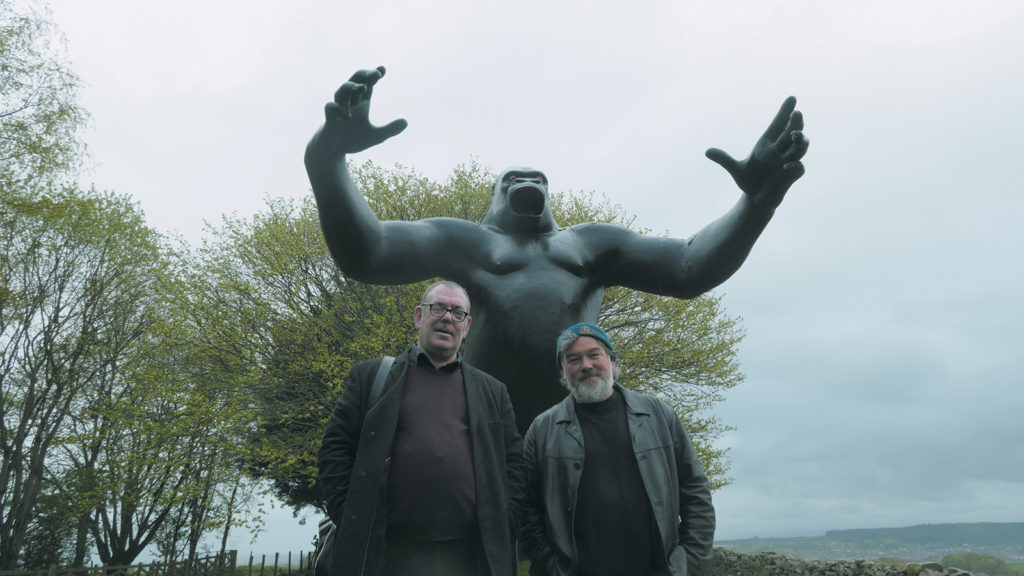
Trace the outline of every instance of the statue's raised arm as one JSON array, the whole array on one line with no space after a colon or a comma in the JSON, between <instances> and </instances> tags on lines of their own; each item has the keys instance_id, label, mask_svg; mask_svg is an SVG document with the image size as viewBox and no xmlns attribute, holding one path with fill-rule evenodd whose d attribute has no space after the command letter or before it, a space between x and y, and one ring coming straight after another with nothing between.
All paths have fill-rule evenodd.
<instances>
[{"instance_id":1,"label":"statue's raised arm","mask_svg":"<svg viewBox=\"0 0 1024 576\"><path fill-rule=\"evenodd\" d=\"M792 184L804 174L802 159L808 148L808 141L803 132L803 116L796 108L796 98L788 97L777 114L746 159L739 161L720 149L712 148L706 151L707 157L721 166L730 174L743 193L733 209L686 240L654 237L622 232L627 238L616 245L615 267L600 271L609 284L617 284L644 291L684 298L694 297L719 285L739 269Z\"/></svg>"},{"instance_id":2,"label":"statue's raised arm","mask_svg":"<svg viewBox=\"0 0 1024 576\"><path fill-rule=\"evenodd\" d=\"M460 228L438 218L414 222L394 221L381 222L370 208L346 167L346 156L379 144L403 131L408 123L403 119L396 119L383 126L374 126L369 119L370 102L375 85L385 74L384 66L375 69L358 71L335 92L333 100L325 105L325 121L306 147L304 159L307 172L317 203L324 236L333 258L348 276L362 281L386 284L415 282L445 273L445 261L436 257L451 243L430 242L431 238L458 238Z\"/></svg>"}]
</instances>

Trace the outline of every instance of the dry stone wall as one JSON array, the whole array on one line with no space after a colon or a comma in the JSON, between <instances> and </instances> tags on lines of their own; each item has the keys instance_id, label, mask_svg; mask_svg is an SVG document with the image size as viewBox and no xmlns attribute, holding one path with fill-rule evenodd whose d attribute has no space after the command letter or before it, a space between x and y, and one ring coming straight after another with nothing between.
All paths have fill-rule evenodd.
<instances>
[{"instance_id":1,"label":"dry stone wall","mask_svg":"<svg viewBox=\"0 0 1024 576\"><path fill-rule=\"evenodd\" d=\"M903 566L895 566L863 560L851 561L830 561L804 560L768 552L754 555L737 552L722 548L715 548L710 576L972 576L970 572L951 567L947 569L937 563L917 564L907 564Z\"/></svg>"}]
</instances>

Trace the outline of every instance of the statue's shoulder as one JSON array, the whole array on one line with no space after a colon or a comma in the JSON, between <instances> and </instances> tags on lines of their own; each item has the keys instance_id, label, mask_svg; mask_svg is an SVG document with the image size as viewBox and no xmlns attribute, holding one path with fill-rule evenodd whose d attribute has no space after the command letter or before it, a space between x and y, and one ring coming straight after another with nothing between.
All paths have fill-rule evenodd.
<instances>
[{"instance_id":1,"label":"statue's shoulder","mask_svg":"<svg viewBox=\"0 0 1024 576\"><path fill-rule=\"evenodd\" d=\"M452 236L462 240L466 240L481 241L495 234L489 227L464 219L448 217L432 217L417 221L418 224L425 226L447 236Z\"/></svg>"},{"instance_id":2,"label":"statue's shoulder","mask_svg":"<svg viewBox=\"0 0 1024 576\"><path fill-rule=\"evenodd\" d=\"M562 229L564 231L579 234L635 234L631 230L620 225L610 223L598 222L587 222L573 225Z\"/></svg>"},{"instance_id":3,"label":"statue's shoulder","mask_svg":"<svg viewBox=\"0 0 1024 576\"><path fill-rule=\"evenodd\" d=\"M464 229L469 230L474 229L482 231L485 227L478 223L460 218L446 217L431 217L416 221L425 224L440 227L447 228Z\"/></svg>"},{"instance_id":4,"label":"statue's shoulder","mask_svg":"<svg viewBox=\"0 0 1024 576\"><path fill-rule=\"evenodd\" d=\"M609 248L618 246L636 236L637 233L625 227L614 224L598 222L590 222L571 226L561 229L562 233L579 241L583 241L592 248L603 246Z\"/></svg>"}]
</instances>

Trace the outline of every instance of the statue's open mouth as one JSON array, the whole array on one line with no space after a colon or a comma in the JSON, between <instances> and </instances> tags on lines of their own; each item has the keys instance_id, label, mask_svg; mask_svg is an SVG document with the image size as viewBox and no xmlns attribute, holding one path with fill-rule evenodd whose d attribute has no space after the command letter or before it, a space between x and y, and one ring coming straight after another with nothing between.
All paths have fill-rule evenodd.
<instances>
[{"instance_id":1,"label":"statue's open mouth","mask_svg":"<svg viewBox=\"0 0 1024 576\"><path fill-rule=\"evenodd\" d=\"M542 189L530 183L525 183L511 187L509 190L509 206L512 212L518 215L531 216L537 216L541 215L545 208L546 197Z\"/></svg>"}]
</instances>

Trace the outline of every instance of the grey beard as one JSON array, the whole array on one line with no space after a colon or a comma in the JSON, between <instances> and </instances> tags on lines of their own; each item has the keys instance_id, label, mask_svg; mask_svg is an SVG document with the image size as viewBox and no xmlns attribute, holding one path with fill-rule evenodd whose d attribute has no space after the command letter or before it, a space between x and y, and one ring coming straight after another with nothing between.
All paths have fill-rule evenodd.
<instances>
[{"instance_id":1,"label":"grey beard","mask_svg":"<svg viewBox=\"0 0 1024 576\"><path fill-rule=\"evenodd\" d=\"M584 403L594 403L602 401L608 398L613 388L613 380L610 378L606 379L601 379L595 384L588 383L574 385L570 390L573 397L577 402Z\"/></svg>"}]
</instances>

